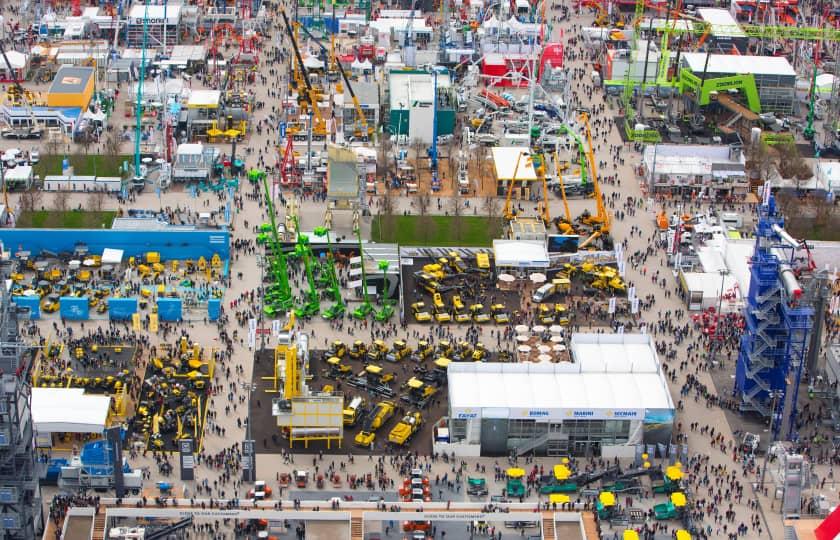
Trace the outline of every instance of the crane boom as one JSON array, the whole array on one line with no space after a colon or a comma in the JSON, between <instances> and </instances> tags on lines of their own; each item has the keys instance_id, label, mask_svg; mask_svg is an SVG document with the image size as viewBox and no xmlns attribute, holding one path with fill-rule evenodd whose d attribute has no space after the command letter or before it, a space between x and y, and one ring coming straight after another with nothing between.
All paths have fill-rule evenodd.
<instances>
[{"instance_id":1,"label":"crane boom","mask_svg":"<svg viewBox=\"0 0 840 540\"><path fill-rule=\"evenodd\" d=\"M298 66L305 83L308 100L315 118L313 125L313 132L319 135L326 135L326 124L321 114L318 104L317 93L311 84L306 70L294 32L285 11L281 9L281 15L292 44Z\"/></svg>"},{"instance_id":2,"label":"crane boom","mask_svg":"<svg viewBox=\"0 0 840 540\"><path fill-rule=\"evenodd\" d=\"M358 117L357 121L361 127L361 131L370 139L373 135L374 129L368 123L348 76L340 65L338 65L337 69L341 75L349 92ZM306 35L311 39L327 54L331 54L329 50L316 38L311 34L307 28L301 27Z\"/></svg>"},{"instance_id":3,"label":"crane boom","mask_svg":"<svg viewBox=\"0 0 840 540\"><path fill-rule=\"evenodd\" d=\"M587 155L597 208L596 222L600 224L600 229L604 232L609 232L610 228L610 218L605 206L598 178L596 165L595 161L593 144L588 112L584 111L580 115L585 125L585 131L587 139L588 147Z\"/></svg>"}]
</instances>

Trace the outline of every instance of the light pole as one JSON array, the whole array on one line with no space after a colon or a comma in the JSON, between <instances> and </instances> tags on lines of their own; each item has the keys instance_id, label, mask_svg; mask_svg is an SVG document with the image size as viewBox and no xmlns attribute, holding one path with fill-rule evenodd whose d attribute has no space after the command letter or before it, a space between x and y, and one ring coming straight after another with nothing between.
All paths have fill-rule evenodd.
<instances>
[{"instance_id":1,"label":"light pole","mask_svg":"<svg viewBox=\"0 0 840 540\"><path fill-rule=\"evenodd\" d=\"M260 283L259 287L260 305L258 319L258 328L261 333L261 343L260 350L265 350L265 333L262 332L262 327L264 315L264 304L265 300L264 287L265 257L261 254L256 254L256 261L257 265L260 269Z\"/></svg>"},{"instance_id":2,"label":"light pole","mask_svg":"<svg viewBox=\"0 0 840 540\"><path fill-rule=\"evenodd\" d=\"M770 450L775 441L776 430L774 426L776 419L776 408L778 404L778 400L782 398L784 394L784 391L780 389L771 390L768 395L772 399L770 427L770 439L765 454L764 463L762 467L762 472L759 484L759 489L763 488L770 454Z\"/></svg>"},{"instance_id":3,"label":"light pole","mask_svg":"<svg viewBox=\"0 0 840 540\"><path fill-rule=\"evenodd\" d=\"M242 454L242 479L246 482L256 482L255 442L252 438L251 417L251 402L252 394L256 389L256 384L249 382L241 382L241 387L248 390L246 426L246 436L243 443Z\"/></svg>"},{"instance_id":4,"label":"light pole","mask_svg":"<svg viewBox=\"0 0 840 540\"><path fill-rule=\"evenodd\" d=\"M724 294L725 278L729 271L720 268L718 271L721 278L719 298L716 315L717 319L715 326L715 330L712 336L709 351L709 368L716 361L719 344L717 343L720 329L723 319L721 311L722 309L722 302Z\"/></svg>"}]
</instances>

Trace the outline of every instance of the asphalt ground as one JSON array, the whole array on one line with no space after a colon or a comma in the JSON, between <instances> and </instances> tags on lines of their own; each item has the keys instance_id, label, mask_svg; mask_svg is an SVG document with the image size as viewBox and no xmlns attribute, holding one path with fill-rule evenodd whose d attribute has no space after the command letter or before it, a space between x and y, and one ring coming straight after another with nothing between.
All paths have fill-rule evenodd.
<instances>
[{"instance_id":1,"label":"asphalt ground","mask_svg":"<svg viewBox=\"0 0 840 540\"><path fill-rule=\"evenodd\" d=\"M386 372L394 374L394 379L389 385L395 392L394 398L384 398L347 384L345 379L337 379L325 375L323 371L329 367L325 361L325 351L313 350L310 354L309 373L313 376L307 382L310 388L320 390L325 385L332 385L335 391L344 393L346 402L350 396L362 396L369 408L384 399L388 399L396 404L396 410L392 417L376 431L375 453L380 453L384 450L395 450L387 440L388 434L404 415L417 409L400 399L400 386L417 374L412 370L419 365L411 360L405 359L398 363L384 361L380 363ZM283 437L271 412L271 400L281 395L265 391L273 388L273 381L263 379L274 375L273 348L257 352L251 379L256 388L251 400L250 415L254 437L257 442L257 453L276 454L290 450L288 438ZM434 424L447 414L448 393L444 383L422 411L423 423L420 429L400 451L415 451L425 454L431 453L432 432ZM370 455L370 448L360 448L353 440L363 424L361 419L355 426L345 426L340 448L333 442L328 449L326 441L312 441L308 443L307 453ZM365 365L362 361L352 359L347 354L341 362L351 367L351 374L358 374L364 370ZM428 358L421 363L431 370L433 358ZM296 443L292 451L301 452L304 443ZM416 343L409 340L407 345L415 349Z\"/></svg>"}]
</instances>

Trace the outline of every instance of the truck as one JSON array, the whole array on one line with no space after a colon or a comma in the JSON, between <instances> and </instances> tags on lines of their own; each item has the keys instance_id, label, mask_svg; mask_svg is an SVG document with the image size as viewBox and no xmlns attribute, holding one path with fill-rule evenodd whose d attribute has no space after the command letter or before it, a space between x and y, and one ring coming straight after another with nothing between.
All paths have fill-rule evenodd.
<instances>
[{"instance_id":1,"label":"truck","mask_svg":"<svg viewBox=\"0 0 840 540\"><path fill-rule=\"evenodd\" d=\"M533 302L538 304L545 301L554 294L568 294L571 287L571 281L567 278L555 278L550 282L545 284L540 287L533 293L532 298Z\"/></svg>"},{"instance_id":2,"label":"truck","mask_svg":"<svg viewBox=\"0 0 840 540\"><path fill-rule=\"evenodd\" d=\"M395 408L395 404L390 401L381 401L375 407L368 417L363 427L354 439L355 443L360 446L369 446L375 439L375 432L386 423L389 418L393 415Z\"/></svg>"},{"instance_id":3,"label":"truck","mask_svg":"<svg viewBox=\"0 0 840 540\"><path fill-rule=\"evenodd\" d=\"M86 489L103 490L113 489L115 485L115 468L113 462L111 444L103 439L85 444L78 456L74 456L67 465L61 467L58 479L58 486L61 490L75 493ZM141 493L143 482L142 470L138 469L132 469L124 457L121 461L123 484L125 490L135 495Z\"/></svg>"},{"instance_id":4,"label":"truck","mask_svg":"<svg viewBox=\"0 0 840 540\"><path fill-rule=\"evenodd\" d=\"M347 426L351 426L355 425L361 415L364 404L363 397L357 396L351 399L347 406L343 410L343 424Z\"/></svg>"},{"instance_id":5,"label":"truck","mask_svg":"<svg viewBox=\"0 0 840 540\"><path fill-rule=\"evenodd\" d=\"M422 417L420 412L413 412L404 416L390 432L388 436L388 440L393 443L400 445L405 445L418 430L422 424Z\"/></svg>"}]
</instances>

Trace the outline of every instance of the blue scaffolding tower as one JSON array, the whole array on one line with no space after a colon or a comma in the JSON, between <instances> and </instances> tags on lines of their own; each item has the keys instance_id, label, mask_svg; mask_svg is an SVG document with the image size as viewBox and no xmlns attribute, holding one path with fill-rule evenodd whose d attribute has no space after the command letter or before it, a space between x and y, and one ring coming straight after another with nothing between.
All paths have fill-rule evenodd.
<instances>
[{"instance_id":1,"label":"blue scaffolding tower","mask_svg":"<svg viewBox=\"0 0 840 540\"><path fill-rule=\"evenodd\" d=\"M796 250L804 246L784 231L784 219L777 210L774 198L770 196L760 208L756 234L755 250L751 260L751 275L745 310L745 331L741 339L735 379L735 394L740 400L740 410L746 412L756 412L766 418L771 418L772 440L777 440L780 434L789 388L791 393L787 439L796 439L796 405L810 330L812 326L814 310L804 299L794 270Z\"/></svg>"}]
</instances>

